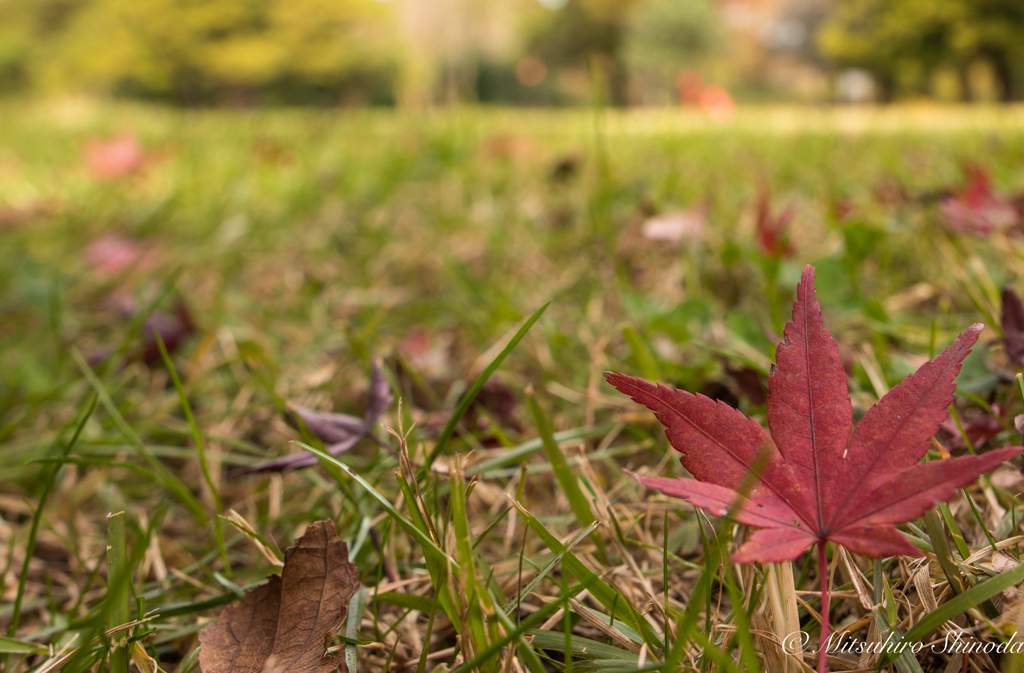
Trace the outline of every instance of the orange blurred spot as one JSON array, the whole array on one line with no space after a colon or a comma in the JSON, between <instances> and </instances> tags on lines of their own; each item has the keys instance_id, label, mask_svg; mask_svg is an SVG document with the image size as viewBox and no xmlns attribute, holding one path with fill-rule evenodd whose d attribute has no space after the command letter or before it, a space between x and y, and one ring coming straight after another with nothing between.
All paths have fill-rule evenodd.
<instances>
[{"instance_id":1,"label":"orange blurred spot","mask_svg":"<svg viewBox=\"0 0 1024 673\"><path fill-rule=\"evenodd\" d=\"M547 69L545 64L537 58L531 57L525 57L517 63L515 70L517 79L523 86L532 87L538 85L546 79Z\"/></svg>"},{"instance_id":2,"label":"orange blurred spot","mask_svg":"<svg viewBox=\"0 0 1024 673\"><path fill-rule=\"evenodd\" d=\"M704 87L704 82L703 78L699 72L687 69L681 69L677 75L675 80L675 84L679 94L681 105L698 104L701 92Z\"/></svg>"},{"instance_id":3,"label":"orange blurred spot","mask_svg":"<svg viewBox=\"0 0 1024 673\"><path fill-rule=\"evenodd\" d=\"M84 153L87 166L92 176L97 179L109 179L121 177L139 171L145 163L145 154L141 145L133 133L125 132L117 135L107 140L93 140L86 145Z\"/></svg>"},{"instance_id":4,"label":"orange blurred spot","mask_svg":"<svg viewBox=\"0 0 1024 673\"><path fill-rule=\"evenodd\" d=\"M719 86L709 86L702 89L699 95L699 102L701 107L711 120L716 123L724 123L732 119L735 113L735 104L727 91L723 88Z\"/></svg>"}]
</instances>

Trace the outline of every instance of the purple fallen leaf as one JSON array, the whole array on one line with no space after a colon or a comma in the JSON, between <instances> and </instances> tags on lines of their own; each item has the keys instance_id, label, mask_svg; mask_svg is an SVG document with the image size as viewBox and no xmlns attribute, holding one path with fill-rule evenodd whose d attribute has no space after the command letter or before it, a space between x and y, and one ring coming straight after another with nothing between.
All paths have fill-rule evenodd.
<instances>
[{"instance_id":1,"label":"purple fallen leaf","mask_svg":"<svg viewBox=\"0 0 1024 673\"><path fill-rule=\"evenodd\" d=\"M362 432L364 425L363 418L343 413L317 411L301 405L291 405L290 409L305 423L312 433L327 445L332 445L348 441L353 436Z\"/></svg>"},{"instance_id":2,"label":"purple fallen leaf","mask_svg":"<svg viewBox=\"0 0 1024 673\"><path fill-rule=\"evenodd\" d=\"M1001 324L1004 334L1004 340L1007 353L1013 363L1019 366L1024 366L1024 303L1016 292L1010 287L1005 287L1001 297L1002 301Z\"/></svg>"},{"instance_id":3,"label":"purple fallen leaf","mask_svg":"<svg viewBox=\"0 0 1024 673\"><path fill-rule=\"evenodd\" d=\"M169 354L175 353L187 338L196 333L196 327L187 306L182 300L178 299L175 304L173 314L158 310L152 312L143 324L142 335L143 344L140 358L148 366L152 367L160 364L162 360L154 333L159 333Z\"/></svg>"},{"instance_id":4,"label":"purple fallen leaf","mask_svg":"<svg viewBox=\"0 0 1024 673\"><path fill-rule=\"evenodd\" d=\"M156 339L155 334L159 333L169 354L174 354L188 338L196 333L197 328L188 307L182 299L178 298L171 313L158 309L152 311L142 324L139 336L140 345L128 352L127 358L132 361L141 361L150 368L163 366L162 359ZM127 323L135 319L139 310L137 302L124 289L117 289L108 296L106 304L118 313ZM115 352L112 347L103 347L88 354L87 360L91 366L97 366L107 361Z\"/></svg>"},{"instance_id":5,"label":"purple fallen leaf","mask_svg":"<svg viewBox=\"0 0 1024 673\"><path fill-rule=\"evenodd\" d=\"M366 409L362 418L342 413L317 411L298 405L291 405L291 409L326 446L327 452L334 457L350 450L370 434L381 416L389 410L393 402L393 398L388 380L383 374L378 363L373 362ZM282 472L316 465L320 460L314 455L304 451L265 462L232 470L228 476L232 477L257 472L278 471Z\"/></svg>"}]
</instances>

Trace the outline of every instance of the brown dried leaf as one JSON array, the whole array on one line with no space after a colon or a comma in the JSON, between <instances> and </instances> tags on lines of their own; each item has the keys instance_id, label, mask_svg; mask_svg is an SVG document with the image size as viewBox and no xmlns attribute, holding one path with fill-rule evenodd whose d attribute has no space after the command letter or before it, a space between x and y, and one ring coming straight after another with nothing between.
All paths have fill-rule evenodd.
<instances>
[{"instance_id":1,"label":"brown dried leaf","mask_svg":"<svg viewBox=\"0 0 1024 673\"><path fill-rule=\"evenodd\" d=\"M223 609L216 624L209 624L200 635L200 668L203 673L325 673L336 670L348 672L343 658L326 655L326 637L343 624L347 616L348 603L359 587L358 572L348 560L347 544L338 537L333 521L320 521L311 525L303 536L285 552L285 564L281 575L271 575L269 582L247 592L242 600Z\"/></svg>"}]
</instances>

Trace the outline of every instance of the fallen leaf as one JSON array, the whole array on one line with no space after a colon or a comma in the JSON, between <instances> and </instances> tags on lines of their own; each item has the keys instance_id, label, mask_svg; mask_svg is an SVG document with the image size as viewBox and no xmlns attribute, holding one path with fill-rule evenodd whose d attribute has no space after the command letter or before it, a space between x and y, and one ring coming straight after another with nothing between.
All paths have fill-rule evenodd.
<instances>
[{"instance_id":1,"label":"fallen leaf","mask_svg":"<svg viewBox=\"0 0 1024 673\"><path fill-rule=\"evenodd\" d=\"M988 234L994 231L1006 229L1018 223L1022 216L1012 201L998 194L993 190L991 177L988 171L980 166L972 164L963 167L968 181L966 186L941 200L939 206L943 221L946 227L957 233L965 233Z\"/></svg>"},{"instance_id":2,"label":"fallen leaf","mask_svg":"<svg viewBox=\"0 0 1024 673\"><path fill-rule=\"evenodd\" d=\"M84 151L86 164L90 173L94 178L102 180L118 178L137 172L142 168L145 162L145 153L136 136L130 132L122 132L109 139L98 139L90 141L86 146Z\"/></svg>"},{"instance_id":3,"label":"fallen leaf","mask_svg":"<svg viewBox=\"0 0 1024 673\"><path fill-rule=\"evenodd\" d=\"M419 326L406 338L399 345L398 350L411 368L419 375L429 378L439 378L448 374L451 364L450 352L452 341L451 334L432 334L423 328Z\"/></svg>"},{"instance_id":4,"label":"fallen leaf","mask_svg":"<svg viewBox=\"0 0 1024 673\"><path fill-rule=\"evenodd\" d=\"M156 262L156 254L154 249L146 247L137 241L117 235L112 234L102 236L89 244L85 251L85 259L99 276L108 278L118 276L132 269L139 268L144 270L152 268Z\"/></svg>"},{"instance_id":5,"label":"fallen leaf","mask_svg":"<svg viewBox=\"0 0 1024 673\"><path fill-rule=\"evenodd\" d=\"M673 211L649 218L643 222L642 229L643 236L646 240L677 244L685 241L698 242L703 240L706 228L706 215L704 206L682 210Z\"/></svg>"},{"instance_id":6,"label":"fallen leaf","mask_svg":"<svg viewBox=\"0 0 1024 673\"><path fill-rule=\"evenodd\" d=\"M771 434L738 411L707 398L621 374L606 373L610 384L657 413L672 445L683 453L682 464L696 479L638 478L641 483L719 516L731 515L738 522L762 529L754 533L732 557L738 563L792 561L815 543L836 542L853 552L875 558L899 555L923 555L894 526L920 517L933 503L954 497L955 491L1024 449L1016 446L984 454L918 464L953 399L954 379L983 326L977 323L961 334L951 346L891 390L870 409L851 434L852 408L837 344L823 324L813 285L814 269L808 265L798 286L792 320L786 325L769 382L767 413ZM745 498L739 494L748 480L753 481Z\"/></svg>"},{"instance_id":7,"label":"fallen leaf","mask_svg":"<svg viewBox=\"0 0 1024 673\"><path fill-rule=\"evenodd\" d=\"M362 418L342 413L317 411L298 405L292 405L291 409L326 446L328 453L337 456L352 449L373 430L381 416L389 410L393 402L389 381L383 374L378 363L373 362L367 405ZM228 477L256 472L285 471L317 465L320 461L315 455L304 451L254 465L233 470Z\"/></svg>"},{"instance_id":8,"label":"fallen leaf","mask_svg":"<svg viewBox=\"0 0 1024 673\"><path fill-rule=\"evenodd\" d=\"M1016 292L1010 287L1006 287L1002 292L1001 298L1002 302L1001 323L1004 334L1004 341L1007 354L1013 363L1019 366L1024 366L1024 303Z\"/></svg>"},{"instance_id":9,"label":"fallen leaf","mask_svg":"<svg viewBox=\"0 0 1024 673\"><path fill-rule=\"evenodd\" d=\"M199 658L202 673L325 673L348 670L343 658L326 655L326 638L345 622L349 601L359 588L359 579L356 567L348 561L347 544L338 537L333 521L320 521L312 524L294 546L286 550L284 566L280 575L271 575L268 582L248 591L240 601L223 609L216 623L205 627L198 638L202 646Z\"/></svg>"},{"instance_id":10,"label":"fallen leaf","mask_svg":"<svg viewBox=\"0 0 1024 673\"><path fill-rule=\"evenodd\" d=\"M855 208L853 201L848 196L842 196L832 201L830 205L830 210L832 217L839 221L844 221L852 214Z\"/></svg>"},{"instance_id":11,"label":"fallen leaf","mask_svg":"<svg viewBox=\"0 0 1024 673\"><path fill-rule=\"evenodd\" d=\"M0 230L10 227L26 224L53 214L58 210L55 206L42 203L35 203L29 205L18 207L12 207L0 206Z\"/></svg>"},{"instance_id":12,"label":"fallen leaf","mask_svg":"<svg viewBox=\"0 0 1024 673\"><path fill-rule=\"evenodd\" d=\"M128 353L128 359L132 361L141 361L149 367L163 367L162 360L155 334L159 333L169 354L174 354L198 329L184 300L177 298L172 312L156 309L144 320L139 333L140 344ZM107 297L106 306L115 311L127 322L134 320L139 310L138 304L125 288L117 288ZM105 347L90 353L88 360L91 366L96 366L108 360L114 352L113 348Z\"/></svg>"},{"instance_id":13,"label":"fallen leaf","mask_svg":"<svg viewBox=\"0 0 1024 673\"><path fill-rule=\"evenodd\" d=\"M751 404L758 406L766 403L767 399L766 391L761 379L761 375L754 369L748 366L744 366L736 368L726 365L725 371L728 376L733 379L740 391L750 400Z\"/></svg>"},{"instance_id":14,"label":"fallen leaf","mask_svg":"<svg viewBox=\"0 0 1024 673\"><path fill-rule=\"evenodd\" d=\"M759 189L756 220L756 228L757 240L762 253L767 256L777 258L791 256L792 248L787 232L789 226L795 214L795 209L791 206L776 214L771 213L771 195L766 186Z\"/></svg>"},{"instance_id":15,"label":"fallen leaf","mask_svg":"<svg viewBox=\"0 0 1024 673\"><path fill-rule=\"evenodd\" d=\"M160 673L160 669L155 659L148 654L143 644L139 641L135 641L130 648L130 657L132 662L140 673Z\"/></svg>"},{"instance_id":16,"label":"fallen leaf","mask_svg":"<svg viewBox=\"0 0 1024 673\"><path fill-rule=\"evenodd\" d=\"M906 187L897 178L889 177L876 184L873 190L873 194L877 203L883 206L892 207L902 207L911 201L911 197Z\"/></svg>"},{"instance_id":17,"label":"fallen leaf","mask_svg":"<svg viewBox=\"0 0 1024 673\"><path fill-rule=\"evenodd\" d=\"M990 440L998 435L1004 428L1000 419L988 414L970 419L961 419L961 423L964 433L970 441L972 447L979 448L983 446ZM966 448L966 444L953 416L949 414L939 427L949 436L943 440L943 444L950 449L958 451ZM1003 412L999 404L992 404L993 410L997 413Z\"/></svg>"},{"instance_id":18,"label":"fallen leaf","mask_svg":"<svg viewBox=\"0 0 1024 673\"><path fill-rule=\"evenodd\" d=\"M1010 570L1020 565L1020 562L1005 554L998 553L993 555L991 562L992 567L995 572L1000 573Z\"/></svg>"},{"instance_id":19,"label":"fallen leaf","mask_svg":"<svg viewBox=\"0 0 1024 673\"><path fill-rule=\"evenodd\" d=\"M1000 469L993 472L990 476L990 480L993 485L1002 489L1009 490L1017 487L1024 477L1019 470L1007 469Z\"/></svg>"},{"instance_id":20,"label":"fallen leaf","mask_svg":"<svg viewBox=\"0 0 1024 673\"><path fill-rule=\"evenodd\" d=\"M190 311L184 301L179 298L175 303L173 313L157 310L153 311L143 324L142 337L142 348L139 357L147 366L154 367L162 361L155 335L158 332L169 354L173 354L182 346L186 339L195 334L197 330Z\"/></svg>"}]
</instances>

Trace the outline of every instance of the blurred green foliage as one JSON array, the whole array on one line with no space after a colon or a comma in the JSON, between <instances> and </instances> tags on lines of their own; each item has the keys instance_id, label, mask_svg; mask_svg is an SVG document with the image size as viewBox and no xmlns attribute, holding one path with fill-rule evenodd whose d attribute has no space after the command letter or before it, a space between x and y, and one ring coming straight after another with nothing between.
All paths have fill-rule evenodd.
<instances>
[{"instance_id":1,"label":"blurred green foliage","mask_svg":"<svg viewBox=\"0 0 1024 673\"><path fill-rule=\"evenodd\" d=\"M624 24L637 1L611 2L604 0L570 0L561 10L548 13L543 19L529 28L527 51L555 70L569 69L585 73L595 65L601 68L610 100L617 103L625 102L626 70L621 58Z\"/></svg>"},{"instance_id":2,"label":"blurred green foliage","mask_svg":"<svg viewBox=\"0 0 1024 673\"><path fill-rule=\"evenodd\" d=\"M24 0L0 3L0 90L52 90L79 89L161 99L187 104L214 102L337 102L338 92L364 103L389 99L395 64L392 9L389 5L369 0Z\"/></svg>"},{"instance_id":3,"label":"blurred green foliage","mask_svg":"<svg viewBox=\"0 0 1024 673\"><path fill-rule=\"evenodd\" d=\"M682 63L693 69L706 68L712 56L722 51L726 37L714 4L708 0L692 0L686 3L673 0L647 0L632 16L627 28L624 49L624 57L637 86L658 91L672 91Z\"/></svg>"},{"instance_id":4,"label":"blurred green foliage","mask_svg":"<svg viewBox=\"0 0 1024 673\"><path fill-rule=\"evenodd\" d=\"M880 100L925 94L944 98L1019 99L1024 88L1024 4L1018 0L840 0L812 11L796 2L760 7L754 2L717 3L710 0L511 0L502 4L461 0L0 0L0 94L71 92L149 99L184 105L229 104L400 104L415 107L439 102L472 101L537 105L589 103L597 97L611 104L670 104L678 99L674 80L683 69L698 73L708 82L771 97L798 95L803 100L823 100L828 94L826 69L861 68L872 74ZM517 70L526 57L538 60L543 71L534 82Z\"/></svg>"},{"instance_id":5,"label":"blurred green foliage","mask_svg":"<svg viewBox=\"0 0 1024 673\"><path fill-rule=\"evenodd\" d=\"M818 35L819 48L837 64L864 68L874 76L882 99L889 100L900 94L926 92L936 74L944 69L958 76L961 98L972 98L971 67L979 63L987 63L998 83L1000 97L1004 100L1018 100L1022 94L1021 84L1024 74L1024 4L1018 0L841 0L832 16Z\"/></svg>"}]
</instances>

